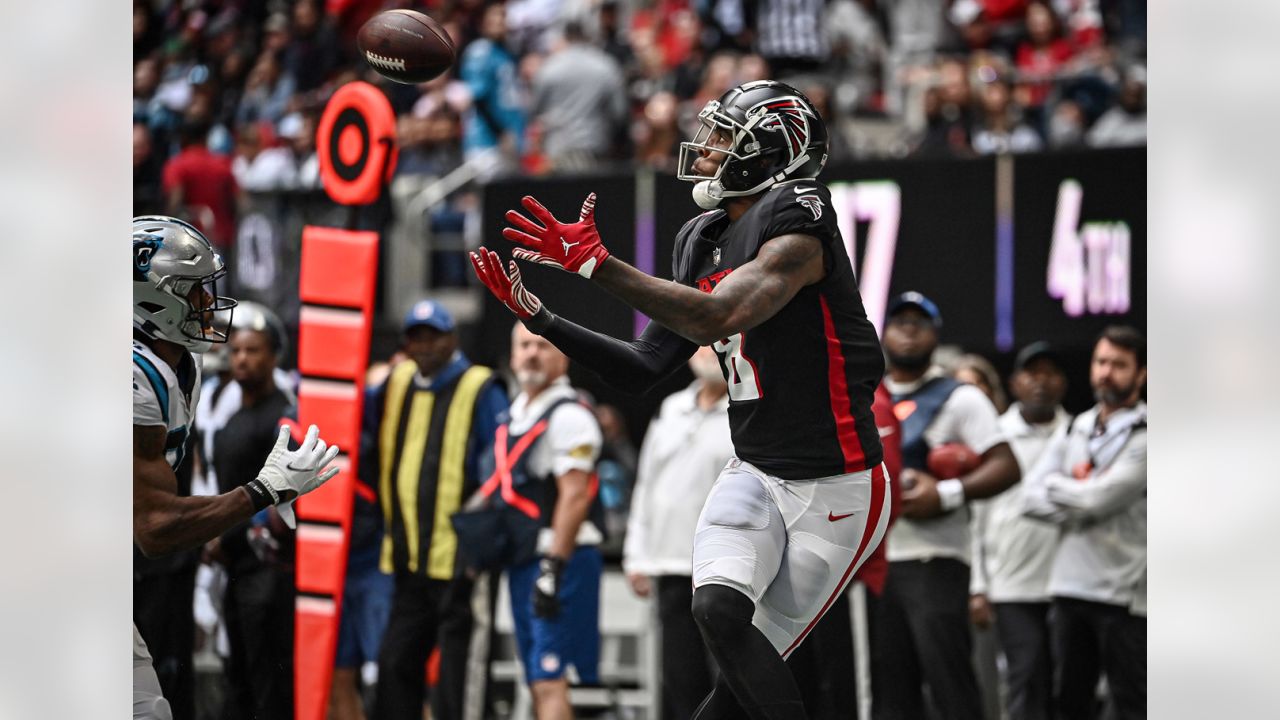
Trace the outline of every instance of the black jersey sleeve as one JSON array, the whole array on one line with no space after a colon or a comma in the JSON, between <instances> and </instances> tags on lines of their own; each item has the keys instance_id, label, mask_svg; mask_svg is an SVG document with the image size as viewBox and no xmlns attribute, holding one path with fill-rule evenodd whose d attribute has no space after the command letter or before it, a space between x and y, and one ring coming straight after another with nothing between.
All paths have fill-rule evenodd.
<instances>
[{"instance_id":1,"label":"black jersey sleeve","mask_svg":"<svg viewBox=\"0 0 1280 720\"><path fill-rule=\"evenodd\" d=\"M836 215L831 206L831 196L826 186L815 181L795 181L776 185L764 199L773 205L765 215L768 219L762 239L766 240L788 234L804 234L817 237L825 241L836 236L838 229Z\"/></svg>"},{"instance_id":2,"label":"black jersey sleeve","mask_svg":"<svg viewBox=\"0 0 1280 720\"><path fill-rule=\"evenodd\" d=\"M555 315L545 308L525 323L532 332L547 338L570 358L586 366L611 385L626 392L637 394L645 392L672 373L692 356L698 347L694 343L659 324L650 322L637 339L627 342L588 329Z\"/></svg>"}]
</instances>

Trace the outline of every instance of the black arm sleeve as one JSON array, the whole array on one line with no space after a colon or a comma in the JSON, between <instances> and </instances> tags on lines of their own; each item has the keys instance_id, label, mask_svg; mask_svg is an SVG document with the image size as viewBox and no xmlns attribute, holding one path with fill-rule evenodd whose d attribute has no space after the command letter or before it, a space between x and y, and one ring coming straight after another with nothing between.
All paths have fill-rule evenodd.
<instances>
[{"instance_id":1,"label":"black arm sleeve","mask_svg":"<svg viewBox=\"0 0 1280 720\"><path fill-rule=\"evenodd\" d=\"M525 323L529 330L548 339L574 361L582 363L611 385L626 392L637 394L645 392L673 372L691 357L699 346L661 325L651 322L637 339L629 342L619 340L585 328L555 315L544 307Z\"/></svg>"}]
</instances>

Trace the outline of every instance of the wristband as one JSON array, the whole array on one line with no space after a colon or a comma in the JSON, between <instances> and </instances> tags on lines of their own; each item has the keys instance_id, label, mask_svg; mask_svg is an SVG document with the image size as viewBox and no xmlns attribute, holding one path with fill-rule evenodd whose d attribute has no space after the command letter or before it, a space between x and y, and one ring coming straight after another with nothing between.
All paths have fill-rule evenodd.
<instances>
[{"instance_id":1,"label":"wristband","mask_svg":"<svg viewBox=\"0 0 1280 720\"><path fill-rule=\"evenodd\" d=\"M965 502L965 498L963 485L959 479L948 479L939 481L936 486L943 512L950 512L962 506Z\"/></svg>"},{"instance_id":2,"label":"wristband","mask_svg":"<svg viewBox=\"0 0 1280 720\"><path fill-rule=\"evenodd\" d=\"M252 503L255 513L276 504L278 500L278 496L272 488L268 485L256 478L243 486L247 491Z\"/></svg>"}]
</instances>

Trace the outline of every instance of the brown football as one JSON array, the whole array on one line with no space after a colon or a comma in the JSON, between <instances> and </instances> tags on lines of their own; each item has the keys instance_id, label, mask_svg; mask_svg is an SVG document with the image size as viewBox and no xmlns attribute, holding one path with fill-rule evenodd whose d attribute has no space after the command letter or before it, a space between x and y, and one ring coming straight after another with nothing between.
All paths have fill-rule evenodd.
<instances>
[{"instance_id":1,"label":"brown football","mask_svg":"<svg viewBox=\"0 0 1280 720\"><path fill-rule=\"evenodd\" d=\"M367 63L380 74L394 81L407 84L426 82L440 75L453 65L456 59L456 49L447 31L436 21L424 14L411 10L398 9L382 12L372 17L362 26L357 35L357 45Z\"/></svg>"}]
</instances>

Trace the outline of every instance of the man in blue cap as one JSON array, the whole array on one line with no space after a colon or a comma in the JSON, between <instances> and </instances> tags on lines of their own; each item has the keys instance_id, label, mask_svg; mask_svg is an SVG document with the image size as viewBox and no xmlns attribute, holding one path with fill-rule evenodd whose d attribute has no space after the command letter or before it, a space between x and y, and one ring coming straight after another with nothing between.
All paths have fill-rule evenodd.
<instances>
[{"instance_id":1,"label":"man in blue cap","mask_svg":"<svg viewBox=\"0 0 1280 720\"><path fill-rule=\"evenodd\" d=\"M883 383L894 401L894 412L901 424L902 472L902 514L888 535L889 570L883 593L871 601L871 628L873 718L881 720L945 717L960 720L982 720L981 701L972 667L969 622L970 555L969 502L998 494L1018 481L1021 471L1001 428L995 407L980 389L951 380L933 361L943 320L936 303L918 292L906 292L890 301L882 341L889 369ZM929 452L936 447L958 443L968 447L979 459L975 466L950 478L930 469ZM926 711L930 699L935 712Z\"/></svg>"},{"instance_id":2,"label":"man in blue cap","mask_svg":"<svg viewBox=\"0 0 1280 720\"><path fill-rule=\"evenodd\" d=\"M392 370L385 384L370 394L370 420L361 439L360 480L377 490L385 528L379 561L381 572L394 575L395 585L390 615L379 654L379 679L373 717L384 720L422 718L426 662L438 643L441 656L439 678L432 699L432 717L447 720L462 718L464 690L473 679L467 678L467 658L472 626L471 603L473 584L456 561L458 542L449 518L479 485L477 463L490 447L501 415L509 405L506 389L490 368L474 365L460 352L454 320L442 304L426 299L412 306L404 321L402 348L407 358Z\"/></svg>"}]
</instances>

